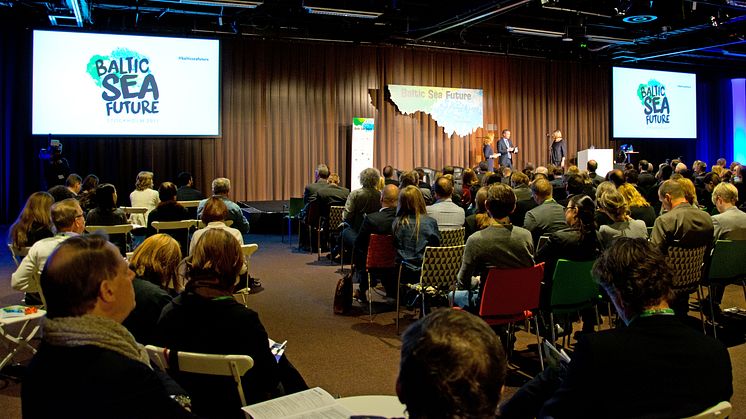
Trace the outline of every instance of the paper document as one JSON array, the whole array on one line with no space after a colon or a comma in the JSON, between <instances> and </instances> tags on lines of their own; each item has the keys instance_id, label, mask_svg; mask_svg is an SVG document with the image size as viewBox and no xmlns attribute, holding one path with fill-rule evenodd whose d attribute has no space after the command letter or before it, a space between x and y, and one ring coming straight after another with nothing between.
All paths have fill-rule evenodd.
<instances>
[{"instance_id":1,"label":"paper document","mask_svg":"<svg viewBox=\"0 0 746 419\"><path fill-rule=\"evenodd\" d=\"M253 405L247 406L242 408L248 418L259 419L272 419L289 418L298 419L302 418L315 419L346 419L354 414L339 404L328 392L318 387L301 392L296 393Z\"/></svg>"},{"instance_id":2,"label":"paper document","mask_svg":"<svg viewBox=\"0 0 746 419\"><path fill-rule=\"evenodd\" d=\"M275 357L278 363L284 352L287 345L287 340L281 343L275 341L270 338L268 338L269 343L269 347L272 353Z\"/></svg>"}]
</instances>

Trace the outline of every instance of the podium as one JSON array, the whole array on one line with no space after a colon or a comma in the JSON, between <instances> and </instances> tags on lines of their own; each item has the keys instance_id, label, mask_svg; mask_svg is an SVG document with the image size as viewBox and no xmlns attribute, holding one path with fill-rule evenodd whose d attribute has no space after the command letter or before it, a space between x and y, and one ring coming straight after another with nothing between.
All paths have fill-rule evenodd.
<instances>
[{"instance_id":1,"label":"podium","mask_svg":"<svg viewBox=\"0 0 746 419\"><path fill-rule=\"evenodd\" d=\"M588 160L594 160L598 163L597 174L600 176L605 176L610 171L614 169L614 149L587 149L578 152L577 162L578 160L578 168L581 170L586 170Z\"/></svg>"}]
</instances>

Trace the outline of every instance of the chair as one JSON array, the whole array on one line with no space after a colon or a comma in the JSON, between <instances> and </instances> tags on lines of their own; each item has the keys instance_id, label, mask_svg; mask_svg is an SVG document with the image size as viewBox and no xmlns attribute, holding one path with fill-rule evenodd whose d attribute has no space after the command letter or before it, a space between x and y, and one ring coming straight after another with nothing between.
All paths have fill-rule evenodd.
<instances>
[{"instance_id":1,"label":"chair","mask_svg":"<svg viewBox=\"0 0 746 419\"><path fill-rule=\"evenodd\" d=\"M599 287L592 276L591 272L594 261L571 261L564 259L559 259L554 270L551 288L550 307L549 306L552 343L556 342L556 334L554 318L554 314L564 314L576 312L586 308L594 307L597 320L599 320L598 310L596 304L600 300Z\"/></svg>"},{"instance_id":2,"label":"chair","mask_svg":"<svg viewBox=\"0 0 746 419\"><path fill-rule=\"evenodd\" d=\"M673 283L672 288L675 294L675 300L682 298L687 298L692 293L696 291L700 302L702 299L702 294L699 285L703 277L704 259L707 246L696 247L692 248L676 246L669 246L666 259L673 271ZM700 317L702 324L703 332L706 332L706 326L702 306L700 303Z\"/></svg>"},{"instance_id":3,"label":"chair","mask_svg":"<svg viewBox=\"0 0 746 419\"><path fill-rule=\"evenodd\" d=\"M30 247L15 248L12 243L8 243L7 245L11 253L11 256L17 268L19 266L21 261L28 253Z\"/></svg>"},{"instance_id":4,"label":"chair","mask_svg":"<svg viewBox=\"0 0 746 419\"><path fill-rule=\"evenodd\" d=\"M746 265L746 240L733 241L729 240L718 240L713 248L709 264L709 268L702 282L702 286L708 286L708 296L710 303L710 316L714 320L712 284L717 284L724 286L740 280L746 298ZM713 320L713 335L717 339L717 328Z\"/></svg>"},{"instance_id":5,"label":"chair","mask_svg":"<svg viewBox=\"0 0 746 419\"><path fill-rule=\"evenodd\" d=\"M38 322L30 331L25 330L31 321L42 318L46 315L46 311L40 309L33 313L15 317L10 317L0 314L0 340L7 349L9 353L0 362L0 371L9 363L13 360L16 354L23 349L26 348L34 354L36 354L36 349L29 344L39 330L42 322ZM20 328L16 333L12 333L8 330L8 326L21 324Z\"/></svg>"},{"instance_id":6,"label":"chair","mask_svg":"<svg viewBox=\"0 0 746 419\"><path fill-rule=\"evenodd\" d=\"M732 405L727 401L722 401L716 405L698 414L684 419L716 419L727 418L731 415L732 409Z\"/></svg>"},{"instance_id":7,"label":"chair","mask_svg":"<svg viewBox=\"0 0 746 419\"><path fill-rule=\"evenodd\" d=\"M135 226L132 224L124 224L122 225L105 226L87 225L84 229L89 233L94 233L98 231L104 231L109 237L109 241L116 245L119 249L122 256L125 256L130 246L128 235L133 229ZM121 241L117 236L121 236Z\"/></svg>"},{"instance_id":8,"label":"chair","mask_svg":"<svg viewBox=\"0 0 746 419\"><path fill-rule=\"evenodd\" d=\"M461 266L464 248L464 244L459 246L439 247L433 247L427 246L424 253L423 262L420 273L420 283L409 286L419 292L422 302L422 313L424 316L426 309L426 305L425 298L426 294L438 295L439 294L446 294L451 288L455 288L456 284L457 274ZM396 325L397 333L399 333L399 308L402 266L400 266L397 284L397 306Z\"/></svg>"},{"instance_id":9,"label":"chair","mask_svg":"<svg viewBox=\"0 0 746 419\"><path fill-rule=\"evenodd\" d=\"M206 354L187 352L176 352L178 362L170 362L172 356L171 351L167 348L163 348L151 345L145 347L152 362L164 371L170 371L174 365L181 372L209 375L230 376L235 380L242 407L247 405L245 396L242 385L241 379L244 374L253 367L254 362L251 356L245 355L224 355Z\"/></svg>"},{"instance_id":10,"label":"chair","mask_svg":"<svg viewBox=\"0 0 746 419\"><path fill-rule=\"evenodd\" d=\"M544 262L528 268L512 269L490 269L481 292L481 300L478 315L490 326L509 324L509 334L514 327L515 322L526 320L533 318L535 325L537 345L542 371L544 366L539 333L538 317L534 313L539 308L541 287L544 271ZM512 350L512 345L508 345L509 350Z\"/></svg>"},{"instance_id":11,"label":"chair","mask_svg":"<svg viewBox=\"0 0 746 419\"><path fill-rule=\"evenodd\" d=\"M146 225L145 214L148 212L148 208L142 207L120 207L125 213L128 219L132 224L136 224L144 226Z\"/></svg>"},{"instance_id":12,"label":"chair","mask_svg":"<svg viewBox=\"0 0 746 419\"><path fill-rule=\"evenodd\" d=\"M463 245L465 244L465 227L461 227L456 229L440 230L441 239L440 242L441 247L447 247Z\"/></svg>"},{"instance_id":13,"label":"chair","mask_svg":"<svg viewBox=\"0 0 746 419\"><path fill-rule=\"evenodd\" d=\"M308 206L306 221L300 220L301 223L306 225L308 229L309 246L312 254L313 249L312 242L314 230L316 232L317 250L318 253L317 260L321 260L321 233L323 232L322 221L320 214L320 205L318 201L313 201Z\"/></svg>"},{"instance_id":14,"label":"chair","mask_svg":"<svg viewBox=\"0 0 746 419\"><path fill-rule=\"evenodd\" d=\"M189 245L189 238L190 230L197 224L197 220L182 220L180 221L152 221L151 226L159 233L163 232L174 238L179 243L182 253L184 254L188 253Z\"/></svg>"},{"instance_id":15,"label":"chair","mask_svg":"<svg viewBox=\"0 0 746 419\"><path fill-rule=\"evenodd\" d=\"M292 228L291 221L295 220L299 221L299 227L300 225L300 220L299 215L302 210L304 205L303 198L293 198L291 197L286 205L288 213L284 217L287 221L287 229L289 238L293 237L292 236ZM283 229L282 238L282 242L284 242L285 233ZM300 233L299 235L299 249L300 247Z\"/></svg>"},{"instance_id":16,"label":"chair","mask_svg":"<svg viewBox=\"0 0 746 419\"><path fill-rule=\"evenodd\" d=\"M206 224L201 220L194 220L196 223L196 229L202 229L206 227ZM233 223L233 220L227 219L222 221L227 227L231 227Z\"/></svg>"},{"instance_id":17,"label":"chair","mask_svg":"<svg viewBox=\"0 0 746 419\"><path fill-rule=\"evenodd\" d=\"M185 208L194 208L198 207L198 206L201 201L199 200L192 200L188 201L177 201L178 203L179 204Z\"/></svg>"},{"instance_id":18,"label":"chair","mask_svg":"<svg viewBox=\"0 0 746 419\"><path fill-rule=\"evenodd\" d=\"M331 206L329 210L328 231L329 231L327 243L331 250L333 246L332 236L331 232L336 232L337 236L341 231L339 227L343 220L343 216L344 206ZM341 246L341 262L342 272L344 275L344 248L345 247Z\"/></svg>"},{"instance_id":19,"label":"chair","mask_svg":"<svg viewBox=\"0 0 746 419\"><path fill-rule=\"evenodd\" d=\"M237 294L241 294L245 305L247 306L247 296L251 290L250 285L251 277L249 272L251 255L257 251L260 245L257 244L245 244L241 246L242 252L246 269L246 286L242 289L235 292Z\"/></svg>"},{"instance_id":20,"label":"chair","mask_svg":"<svg viewBox=\"0 0 746 419\"><path fill-rule=\"evenodd\" d=\"M369 319L372 323L372 308L371 277L372 270L377 269L388 269L392 270L396 268L396 252L394 246L394 237L390 235L371 234L368 249L365 266L368 279L368 290L371 295L368 296L369 308Z\"/></svg>"}]
</instances>

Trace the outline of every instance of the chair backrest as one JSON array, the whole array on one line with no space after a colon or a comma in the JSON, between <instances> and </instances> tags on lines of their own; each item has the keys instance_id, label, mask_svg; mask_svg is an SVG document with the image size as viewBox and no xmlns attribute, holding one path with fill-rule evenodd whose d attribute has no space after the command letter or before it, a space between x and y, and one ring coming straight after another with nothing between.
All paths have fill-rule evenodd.
<instances>
[{"instance_id":1,"label":"chair backrest","mask_svg":"<svg viewBox=\"0 0 746 419\"><path fill-rule=\"evenodd\" d=\"M543 279L544 269L544 262L531 267L511 269L501 269L491 268L488 274L481 295L481 301L478 315L488 321L493 319L510 318L521 314L528 310L539 309L541 284Z\"/></svg>"},{"instance_id":2,"label":"chair backrest","mask_svg":"<svg viewBox=\"0 0 746 419\"><path fill-rule=\"evenodd\" d=\"M368 249L366 261L366 269L381 269L396 268L396 252L394 246L394 237L391 235L387 235L371 234Z\"/></svg>"},{"instance_id":3,"label":"chair backrest","mask_svg":"<svg viewBox=\"0 0 746 419\"><path fill-rule=\"evenodd\" d=\"M465 227L461 227L456 229L440 230L440 234L441 238L440 243L441 247L446 247L464 245L465 243Z\"/></svg>"},{"instance_id":4,"label":"chair backrest","mask_svg":"<svg viewBox=\"0 0 746 419\"><path fill-rule=\"evenodd\" d=\"M259 246L258 244L252 244L254 243L250 244L247 244L241 245L242 254L243 254L247 269L249 268L250 259L253 254L257 251Z\"/></svg>"},{"instance_id":5,"label":"chair backrest","mask_svg":"<svg viewBox=\"0 0 746 419\"><path fill-rule=\"evenodd\" d=\"M689 293L696 290L703 275L704 258L706 250L706 246L690 248L675 246L669 246L666 258L673 271L673 289L678 294Z\"/></svg>"},{"instance_id":6,"label":"chair backrest","mask_svg":"<svg viewBox=\"0 0 746 419\"><path fill-rule=\"evenodd\" d=\"M308 204L307 211L306 220L306 224L314 228L320 228L321 219L321 215L320 202L316 200Z\"/></svg>"},{"instance_id":7,"label":"chair backrest","mask_svg":"<svg viewBox=\"0 0 746 419\"><path fill-rule=\"evenodd\" d=\"M133 224L125 224L121 225L105 226L87 225L85 228L86 232L93 233L97 231L103 231L110 235L115 234L125 234L130 232L133 228Z\"/></svg>"},{"instance_id":8,"label":"chair backrest","mask_svg":"<svg viewBox=\"0 0 746 419\"><path fill-rule=\"evenodd\" d=\"M28 253L30 247L15 248L12 243L8 243L7 245L11 253L12 258L17 268L20 264L20 262Z\"/></svg>"},{"instance_id":9,"label":"chair backrest","mask_svg":"<svg viewBox=\"0 0 746 419\"><path fill-rule=\"evenodd\" d=\"M180 221L155 221L151 222L151 226L158 232L162 230L168 230L189 229L197 224L197 220L184 220Z\"/></svg>"},{"instance_id":10,"label":"chair backrest","mask_svg":"<svg viewBox=\"0 0 746 419\"><path fill-rule=\"evenodd\" d=\"M727 401L722 401L716 405L694 416L689 417L683 419L719 419L726 418L730 416L732 411L732 405Z\"/></svg>"},{"instance_id":11,"label":"chair backrest","mask_svg":"<svg viewBox=\"0 0 746 419\"><path fill-rule=\"evenodd\" d=\"M329 230L337 230L338 226L343 222L343 216L344 206L331 206L329 210Z\"/></svg>"},{"instance_id":12,"label":"chair backrest","mask_svg":"<svg viewBox=\"0 0 746 419\"><path fill-rule=\"evenodd\" d=\"M746 277L746 240L739 240L735 241L727 240L718 240L713 250L708 273L707 278L711 280L726 279L734 279Z\"/></svg>"},{"instance_id":13,"label":"chair backrest","mask_svg":"<svg viewBox=\"0 0 746 419\"><path fill-rule=\"evenodd\" d=\"M190 200L188 201L177 201L180 205L186 208L195 208L199 206L200 200Z\"/></svg>"},{"instance_id":14,"label":"chair backrest","mask_svg":"<svg viewBox=\"0 0 746 419\"><path fill-rule=\"evenodd\" d=\"M241 383L241 377L254 366L254 362L251 356L247 355L226 355L206 354L187 352L178 352L178 370L182 372L209 375L228 376L232 376L237 384L237 388L241 401L243 407L247 404ZM169 360L171 356L169 349L151 345L147 345L146 350L152 362L165 371L171 369L171 364Z\"/></svg>"},{"instance_id":15,"label":"chair backrest","mask_svg":"<svg viewBox=\"0 0 746 419\"><path fill-rule=\"evenodd\" d=\"M461 266L464 248L464 244L459 246L439 247L433 247L427 246L424 253L420 282L423 289L429 286L442 290L446 290L455 285L457 274Z\"/></svg>"},{"instance_id":16,"label":"chair backrest","mask_svg":"<svg viewBox=\"0 0 746 419\"><path fill-rule=\"evenodd\" d=\"M148 208L144 207L120 207L125 213L128 217L132 214L144 214L148 212Z\"/></svg>"},{"instance_id":17,"label":"chair backrest","mask_svg":"<svg viewBox=\"0 0 746 419\"><path fill-rule=\"evenodd\" d=\"M653 227L648 227L646 228L647 232L647 236L649 239L651 235L653 230Z\"/></svg>"},{"instance_id":18,"label":"chair backrest","mask_svg":"<svg viewBox=\"0 0 746 419\"><path fill-rule=\"evenodd\" d=\"M288 216L293 217L297 216L300 213L304 206L303 198L296 198L290 197L288 204Z\"/></svg>"},{"instance_id":19,"label":"chair backrest","mask_svg":"<svg viewBox=\"0 0 746 419\"><path fill-rule=\"evenodd\" d=\"M595 281L591 273L594 260L588 261L571 261L564 259L559 259L554 270L551 288L551 294L550 303L552 311L556 313L561 312L572 312L593 304L599 299L599 286Z\"/></svg>"},{"instance_id":20,"label":"chair backrest","mask_svg":"<svg viewBox=\"0 0 746 419\"><path fill-rule=\"evenodd\" d=\"M197 229L201 229L206 227L206 224L201 220L195 220ZM232 226L233 222L233 220L227 219L222 221L228 227Z\"/></svg>"}]
</instances>

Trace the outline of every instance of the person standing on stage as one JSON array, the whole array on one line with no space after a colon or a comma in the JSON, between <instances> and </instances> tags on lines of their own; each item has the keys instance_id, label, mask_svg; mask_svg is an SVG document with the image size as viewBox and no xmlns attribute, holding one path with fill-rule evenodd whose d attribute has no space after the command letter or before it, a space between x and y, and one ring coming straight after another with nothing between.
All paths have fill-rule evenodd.
<instances>
[{"instance_id":1,"label":"person standing on stage","mask_svg":"<svg viewBox=\"0 0 746 419\"><path fill-rule=\"evenodd\" d=\"M564 168L567 155L567 144L566 140L562 136L562 132L558 129L551 134L552 141L551 146L551 163L556 166L562 167Z\"/></svg>"},{"instance_id":2,"label":"person standing on stage","mask_svg":"<svg viewBox=\"0 0 746 419\"><path fill-rule=\"evenodd\" d=\"M500 166L512 168L512 155L517 152L517 151L513 144L510 140L511 135L511 131L509 129L505 129L502 131L502 135L497 145L498 157Z\"/></svg>"},{"instance_id":3,"label":"person standing on stage","mask_svg":"<svg viewBox=\"0 0 746 419\"><path fill-rule=\"evenodd\" d=\"M494 162L495 154L491 144L494 138L494 134L491 133L484 137L483 146L483 151L484 157L488 167L488 172L494 172Z\"/></svg>"}]
</instances>

